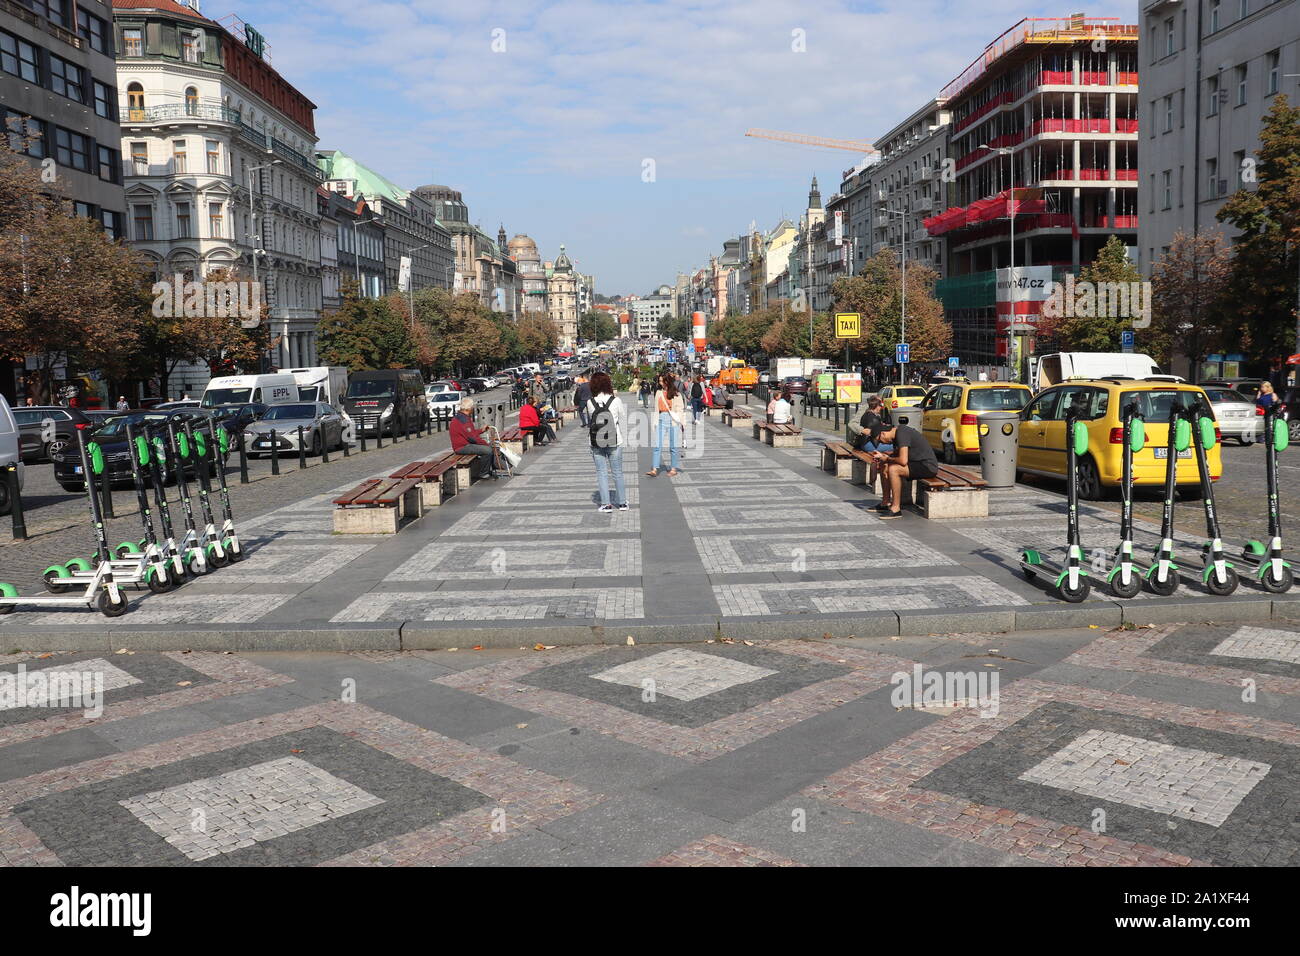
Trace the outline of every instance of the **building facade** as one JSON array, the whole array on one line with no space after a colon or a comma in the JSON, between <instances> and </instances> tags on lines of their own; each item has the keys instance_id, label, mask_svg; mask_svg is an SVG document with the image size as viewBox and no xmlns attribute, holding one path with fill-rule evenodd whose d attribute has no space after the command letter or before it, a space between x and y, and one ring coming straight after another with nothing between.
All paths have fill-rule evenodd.
<instances>
[{"instance_id":1,"label":"building facade","mask_svg":"<svg viewBox=\"0 0 1300 956\"><path fill-rule=\"evenodd\" d=\"M946 237L931 235L924 225L925 220L948 208L949 183L944 179L951 114L941 97L930 101L876 141L881 154L877 163L870 168L871 191L868 215L870 226L869 256L891 247L901 259L905 251L909 261L916 261L944 275Z\"/></svg>"},{"instance_id":2,"label":"building facade","mask_svg":"<svg viewBox=\"0 0 1300 956\"><path fill-rule=\"evenodd\" d=\"M496 242L477 226L470 223L468 207L459 191L443 185L425 185L414 191L432 207L435 216L450 233L454 257L454 288L475 295L484 307L514 316L517 308L518 275L503 243L504 229L500 229Z\"/></svg>"},{"instance_id":3,"label":"building facade","mask_svg":"<svg viewBox=\"0 0 1300 956\"><path fill-rule=\"evenodd\" d=\"M632 300L630 304L630 334L641 340L659 339L659 322L666 317L671 317L675 315L673 286L661 285L654 293Z\"/></svg>"},{"instance_id":4,"label":"building facade","mask_svg":"<svg viewBox=\"0 0 1300 956\"><path fill-rule=\"evenodd\" d=\"M549 316L547 301L547 283L546 272L535 241L526 235L516 234L507 245L508 256L513 260L517 274L520 296L519 310L521 315L534 315Z\"/></svg>"},{"instance_id":5,"label":"building facade","mask_svg":"<svg viewBox=\"0 0 1300 956\"><path fill-rule=\"evenodd\" d=\"M129 241L151 262L158 275L199 279L217 270L228 270L261 283L269 314L269 367L293 367L314 363L316 329L323 305L317 189L322 179L311 158L315 147L314 104L275 71L266 58L263 38L232 16L224 26L173 0L113 0ZM177 370L181 388L200 390L210 370L193 367Z\"/></svg>"},{"instance_id":6,"label":"building facade","mask_svg":"<svg viewBox=\"0 0 1300 956\"><path fill-rule=\"evenodd\" d=\"M559 332L560 347L571 351L577 343L578 305L578 275L562 243L560 253L554 262L546 264L546 286L547 316Z\"/></svg>"}]
</instances>

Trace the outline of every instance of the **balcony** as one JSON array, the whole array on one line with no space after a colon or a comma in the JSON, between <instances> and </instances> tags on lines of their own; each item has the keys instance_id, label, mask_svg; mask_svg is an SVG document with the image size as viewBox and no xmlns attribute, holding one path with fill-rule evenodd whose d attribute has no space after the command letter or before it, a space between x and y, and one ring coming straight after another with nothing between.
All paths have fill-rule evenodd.
<instances>
[{"instance_id":1,"label":"balcony","mask_svg":"<svg viewBox=\"0 0 1300 956\"><path fill-rule=\"evenodd\" d=\"M240 124L240 112L224 106L216 105L173 103L141 108L128 107L119 111L121 125L147 125L165 122L181 122L214 121L232 124Z\"/></svg>"}]
</instances>

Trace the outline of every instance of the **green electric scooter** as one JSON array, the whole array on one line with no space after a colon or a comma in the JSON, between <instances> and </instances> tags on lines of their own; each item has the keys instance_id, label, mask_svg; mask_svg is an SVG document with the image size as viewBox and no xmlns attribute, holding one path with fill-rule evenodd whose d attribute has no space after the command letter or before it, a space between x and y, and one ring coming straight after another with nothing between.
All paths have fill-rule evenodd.
<instances>
[{"instance_id":1,"label":"green electric scooter","mask_svg":"<svg viewBox=\"0 0 1300 956\"><path fill-rule=\"evenodd\" d=\"M1115 567L1109 572L1107 579L1112 593L1121 598L1132 598L1142 590L1141 569L1134 563L1133 542L1133 455L1145 447L1145 422L1139 414L1135 404L1130 403L1122 412L1123 443L1121 493L1121 539L1114 557Z\"/></svg>"},{"instance_id":2,"label":"green electric scooter","mask_svg":"<svg viewBox=\"0 0 1300 956\"><path fill-rule=\"evenodd\" d=\"M1267 489L1269 514L1268 544L1255 540L1247 541L1240 556L1243 563L1255 569L1260 585L1267 591L1273 593L1285 593L1292 587L1294 580L1293 568L1282 556L1280 507L1278 494L1277 455L1289 445L1288 423L1280 417L1278 404L1274 402L1266 411L1264 423Z\"/></svg>"},{"instance_id":3,"label":"green electric scooter","mask_svg":"<svg viewBox=\"0 0 1300 956\"><path fill-rule=\"evenodd\" d=\"M90 562L80 559L73 559L91 573L83 579L76 580L73 584L85 583L84 593L65 596L58 594L19 596L15 586L0 582L0 614L9 614L18 606L49 608L84 606L96 608L107 617L116 617L128 611L129 604L125 594L119 587L114 575L114 566L99 505L97 484L107 480L102 449L95 441L87 443L84 433L78 430L76 434L87 493L89 507L96 540L96 559L92 571Z\"/></svg>"},{"instance_id":4,"label":"green electric scooter","mask_svg":"<svg viewBox=\"0 0 1300 956\"><path fill-rule=\"evenodd\" d=\"M191 422L186 422L184 426L185 434L189 439L199 486L199 501L205 524L201 537L206 558L211 565L218 568L227 566L230 562L217 529L211 501L211 470L215 461L208 437L201 430L196 433Z\"/></svg>"},{"instance_id":5,"label":"green electric scooter","mask_svg":"<svg viewBox=\"0 0 1300 956\"><path fill-rule=\"evenodd\" d=\"M160 546L164 551L170 576L175 587L184 583L188 575L183 553L176 541L170 507L166 492L163 470L166 460L166 441L160 434L149 434L147 429L151 450L148 466L150 483L163 534Z\"/></svg>"},{"instance_id":6,"label":"green electric scooter","mask_svg":"<svg viewBox=\"0 0 1300 956\"><path fill-rule=\"evenodd\" d=\"M1087 425L1070 412L1066 419L1067 552L1064 565L1045 558L1038 550L1026 549L1021 556L1022 569L1027 579L1033 580L1039 573L1052 577L1057 594L1068 603L1079 603L1086 599L1091 590L1084 565L1078 515L1078 487L1077 470L1079 457L1087 452L1088 444Z\"/></svg>"},{"instance_id":7,"label":"green electric scooter","mask_svg":"<svg viewBox=\"0 0 1300 956\"><path fill-rule=\"evenodd\" d=\"M213 569L206 559L202 539L195 520L193 505L190 497L188 481L185 474L185 466L190 456L189 439L184 433L177 434L173 420L169 419L166 424L167 436L166 450L168 467L175 475L185 521L185 534L179 545L188 573L194 576L207 574Z\"/></svg>"},{"instance_id":8,"label":"green electric scooter","mask_svg":"<svg viewBox=\"0 0 1300 956\"><path fill-rule=\"evenodd\" d=\"M1184 409L1184 414L1191 425L1192 436L1209 539L1202 547L1203 572L1202 576L1203 584L1210 593L1223 597L1234 592L1238 586L1239 580L1233 564L1228 561L1221 537L1214 498L1213 484L1209 473L1207 452L1214 447L1218 440L1213 419L1201 413L1201 409L1196 406Z\"/></svg>"},{"instance_id":9,"label":"green electric scooter","mask_svg":"<svg viewBox=\"0 0 1300 956\"><path fill-rule=\"evenodd\" d=\"M221 545L231 562L238 562L246 557L236 531L225 472L224 461L228 452L230 439L228 431L209 419L207 427L209 435L209 450L214 466L223 512L223 523L220 535Z\"/></svg>"},{"instance_id":10,"label":"green electric scooter","mask_svg":"<svg viewBox=\"0 0 1300 956\"><path fill-rule=\"evenodd\" d=\"M1146 586L1154 593L1161 596L1168 596L1174 593L1179 585L1179 568L1173 561L1174 506L1176 498L1176 472L1178 455L1190 446L1190 425L1183 416L1181 404L1175 401L1170 408L1167 442L1164 448L1166 467L1160 543L1145 574Z\"/></svg>"}]
</instances>

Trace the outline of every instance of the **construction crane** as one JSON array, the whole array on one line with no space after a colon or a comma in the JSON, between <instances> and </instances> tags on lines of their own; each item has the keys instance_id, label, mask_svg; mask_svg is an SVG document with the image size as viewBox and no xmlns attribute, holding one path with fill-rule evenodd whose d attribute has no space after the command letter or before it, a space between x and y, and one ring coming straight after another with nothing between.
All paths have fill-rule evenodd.
<instances>
[{"instance_id":1,"label":"construction crane","mask_svg":"<svg viewBox=\"0 0 1300 956\"><path fill-rule=\"evenodd\" d=\"M746 131L745 136L772 140L816 147L846 150L862 154L879 153L873 144L863 141L837 139L771 130L751 128Z\"/></svg>"}]
</instances>

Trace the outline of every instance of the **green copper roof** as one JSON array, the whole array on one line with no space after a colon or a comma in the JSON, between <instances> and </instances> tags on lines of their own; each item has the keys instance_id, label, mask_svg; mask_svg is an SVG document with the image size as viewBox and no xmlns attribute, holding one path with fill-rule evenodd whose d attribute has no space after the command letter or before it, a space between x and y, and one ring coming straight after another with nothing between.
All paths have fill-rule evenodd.
<instances>
[{"instance_id":1,"label":"green copper roof","mask_svg":"<svg viewBox=\"0 0 1300 956\"><path fill-rule=\"evenodd\" d=\"M406 190L342 152L337 150L317 151L317 162L327 179L356 180L356 190L368 197L378 197L405 204L411 192Z\"/></svg>"}]
</instances>

